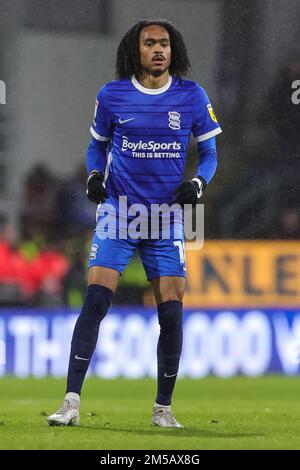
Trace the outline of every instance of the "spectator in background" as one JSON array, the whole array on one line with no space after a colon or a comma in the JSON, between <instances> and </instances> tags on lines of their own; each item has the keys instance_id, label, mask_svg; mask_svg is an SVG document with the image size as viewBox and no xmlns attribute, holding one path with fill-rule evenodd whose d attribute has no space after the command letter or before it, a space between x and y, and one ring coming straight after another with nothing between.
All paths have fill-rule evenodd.
<instances>
[{"instance_id":1,"label":"spectator in background","mask_svg":"<svg viewBox=\"0 0 300 470\"><path fill-rule=\"evenodd\" d=\"M17 233L14 225L10 223L8 217L4 214L0 214L0 243L2 244L6 244L10 246L15 246L17 242Z\"/></svg>"},{"instance_id":2,"label":"spectator in background","mask_svg":"<svg viewBox=\"0 0 300 470\"><path fill-rule=\"evenodd\" d=\"M21 289L18 280L20 268L20 259L16 256L14 248L17 241L17 236L15 228L9 221L6 215L0 213L0 305L17 305L21 303Z\"/></svg>"},{"instance_id":3,"label":"spectator in background","mask_svg":"<svg viewBox=\"0 0 300 470\"><path fill-rule=\"evenodd\" d=\"M63 280L63 300L64 304L73 307L79 307L83 302L86 289L87 265L86 259L89 248L90 236L86 241L81 237L69 239L65 245L65 252L70 261L69 268ZM84 244L86 245L86 250L82 249Z\"/></svg>"},{"instance_id":4,"label":"spectator in background","mask_svg":"<svg viewBox=\"0 0 300 470\"><path fill-rule=\"evenodd\" d=\"M87 230L93 229L95 222L95 209L90 203L86 196L86 168L85 164L80 164L76 170L75 174L70 178L62 182L57 199L56 221L58 229L62 234L74 237L81 236L85 239Z\"/></svg>"},{"instance_id":5,"label":"spectator in background","mask_svg":"<svg viewBox=\"0 0 300 470\"><path fill-rule=\"evenodd\" d=\"M0 304L5 306L12 305L53 305L57 306L62 304L62 281L69 269L69 262L65 255L60 252L56 246L50 245L39 246L30 240L24 242L18 241L16 231L14 227L4 215L0 215Z\"/></svg>"},{"instance_id":6,"label":"spectator in background","mask_svg":"<svg viewBox=\"0 0 300 470\"><path fill-rule=\"evenodd\" d=\"M282 210L279 217L278 224L277 234L277 238L282 239L289 240L300 239L300 219L299 208L295 207L289 207Z\"/></svg>"},{"instance_id":7,"label":"spectator in background","mask_svg":"<svg viewBox=\"0 0 300 470\"><path fill-rule=\"evenodd\" d=\"M24 197L22 212L21 233L23 238L28 239L37 236L42 235L51 240L54 236L57 229L55 225L56 213L56 202L58 186L58 181L44 164L38 164L32 168L25 180Z\"/></svg>"}]
</instances>

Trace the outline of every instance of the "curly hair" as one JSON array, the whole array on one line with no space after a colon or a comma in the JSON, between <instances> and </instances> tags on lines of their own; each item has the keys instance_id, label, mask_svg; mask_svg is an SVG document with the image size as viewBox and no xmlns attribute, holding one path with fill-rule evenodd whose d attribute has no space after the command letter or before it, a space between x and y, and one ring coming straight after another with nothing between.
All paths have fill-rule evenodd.
<instances>
[{"instance_id":1,"label":"curly hair","mask_svg":"<svg viewBox=\"0 0 300 470\"><path fill-rule=\"evenodd\" d=\"M141 20L131 27L129 31L125 34L120 43L117 51L116 68L116 74L117 78L130 78L133 74L137 77L141 75L142 69L140 58L140 48L139 44L141 31L147 26L156 25L163 27L168 31L170 37L171 49L171 62L169 70L170 74L180 77L186 75L190 67L190 63L186 47L181 33L177 30L173 24L168 21L163 19L157 20Z\"/></svg>"}]
</instances>

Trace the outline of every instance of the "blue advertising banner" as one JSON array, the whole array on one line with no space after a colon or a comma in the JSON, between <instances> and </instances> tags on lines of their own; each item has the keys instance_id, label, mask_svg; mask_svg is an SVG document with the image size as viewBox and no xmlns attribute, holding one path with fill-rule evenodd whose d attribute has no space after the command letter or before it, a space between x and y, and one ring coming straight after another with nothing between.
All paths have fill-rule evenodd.
<instances>
[{"instance_id":1,"label":"blue advertising banner","mask_svg":"<svg viewBox=\"0 0 300 470\"><path fill-rule=\"evenodd\" d=\"M235 309L231 310L195 309L186 309L184 317L184 342L179 377L203 377L210 374L222 377L229 377L238 374L249 376L257 376L268 373L298 374L300 358L300 309ZM19 377L33 376L37 377L52 376L59 377L66 376L72 332L78 313L67 309L0 309L0 375L10 374ZM101 324L98 344L89 368L89 373L103 378L113 378L121 376L129 378L156 377L156 348L159 331L158 319L153 308L113 306Z\"/></svg>"}]
</instances>

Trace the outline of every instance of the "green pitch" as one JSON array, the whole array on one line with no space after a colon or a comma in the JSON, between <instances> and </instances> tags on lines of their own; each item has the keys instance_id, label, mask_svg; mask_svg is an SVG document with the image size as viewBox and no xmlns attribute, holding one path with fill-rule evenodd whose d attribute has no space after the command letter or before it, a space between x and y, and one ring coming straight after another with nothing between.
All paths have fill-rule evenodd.
<instances>
[{"instance_id":1,"label":"green pitch","mask_svg":"<svg viewBox=\"0 0 300 470\"><path fill-rule=\"evenodd\" d=\"M290 378L277 376L254 379L244 378L220 379L211 377L199 380L186 379L177 381L173 406L178 421L185 425L184 429L162 429L150 425L153 400L155 396L155 381L150 379L138 380L121 379L109 381L92 378L86 380L83 392L81 408L81 427L48 427L45 416L54 412L61 403L64 393L65 381L53 379L33 379L19 380L12 378L0 378L0 449L146 449L196 449L300 449L300 378Z\"/></svg>"}]
</instances>

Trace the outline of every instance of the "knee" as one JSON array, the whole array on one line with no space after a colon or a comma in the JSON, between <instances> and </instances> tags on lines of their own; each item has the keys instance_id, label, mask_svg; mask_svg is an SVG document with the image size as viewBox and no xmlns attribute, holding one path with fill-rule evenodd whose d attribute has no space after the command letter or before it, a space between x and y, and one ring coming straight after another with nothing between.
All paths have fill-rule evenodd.
<instances>
[{"instance_id":1,"label":"knee","mask_svg":"<svg viewBox=\"0 0 300 470\"><path fill-rule=\"evenodd\" d=\"M84 309L83 309L86 314L92 315L96 315L99 317L104 318L109 308L112 299L113 293L111 290L103 286L95 284L91 284L93 285L88 286L85 298L84 305Z\"/></svg>"},{"instance_id":2,"label":"knee","mask_svg":"<svg viewBox=\"0 0 300 470\"><path fill-rule=\"evenodd\" d=\"M160 327L169 331L181 329L182 325L183 317L182 309L183 311L182 301L173 300L164 302L158 305L158 316Z\"/></svg>"},{"instance_id":3,"label":"knee","mask_svg":"<svg viewBox=\"0 0 300 470\"><path fill-rule=\"evenodd\" d=\"M177 301L181 302L183 301L184 293L184 285L183 287L179 286L175 286L171 288L164 288L160 290L160 297L161 303L172 301Z\"/></svg>"}]
</instances>

